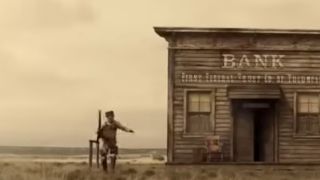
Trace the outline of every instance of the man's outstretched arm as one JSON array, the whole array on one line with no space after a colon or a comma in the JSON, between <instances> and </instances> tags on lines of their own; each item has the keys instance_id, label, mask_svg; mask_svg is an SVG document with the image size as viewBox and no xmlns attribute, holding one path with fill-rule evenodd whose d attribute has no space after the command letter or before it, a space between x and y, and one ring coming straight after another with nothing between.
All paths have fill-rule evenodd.
<instances>
[{"instance_id":1,"label":"man's outstretched arm","mask_svg":"<svg viewBox=\"0 0 320 180\"><path fill-rule=\"evenodd\" d=\"M135 132L131 129L126 127L119 122L116 122L118 128L122 130L123 131L133 133Z\"/></svg>"}]
</instances>

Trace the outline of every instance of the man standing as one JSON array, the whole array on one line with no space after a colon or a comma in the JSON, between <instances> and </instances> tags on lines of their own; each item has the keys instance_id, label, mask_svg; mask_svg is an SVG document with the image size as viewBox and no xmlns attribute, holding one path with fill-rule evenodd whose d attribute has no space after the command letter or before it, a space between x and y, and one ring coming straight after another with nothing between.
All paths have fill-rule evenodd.
<instances>
[{"instance_id":1,"label":"man standing","mask_svg":"<svg viewBox=\"0 0 320 180\"><path fill-rule=\"evenodd\" d=\"M105 113L107 120L98 132L98 137L102 139L103 143L102 147L100 150L102 164L104 171L108 172L107 158L109 155L111 163L111 169L113 172L115 168L118 151L117 143L116 139L117 129L119 129L126 132L134 133L134 131L124 126L119 122L114 119L114 113L113 111L109 111Z\"/></svg>"}]
</instances>

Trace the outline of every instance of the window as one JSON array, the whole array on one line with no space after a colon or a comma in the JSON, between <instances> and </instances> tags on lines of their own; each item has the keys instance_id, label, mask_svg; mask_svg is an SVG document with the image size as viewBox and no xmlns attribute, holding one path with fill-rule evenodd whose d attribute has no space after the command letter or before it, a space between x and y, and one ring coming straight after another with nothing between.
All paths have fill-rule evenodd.
<instances>
[{"instance_id":1,"label":"window","mask_svg":"<svg viewBox=\"0 0 320 180\"><path fill-rule=\"evenodd\" d=\"M296 118L296 131L298 135L315 136L316 134L316 136L320 135L319 112L320 107L319 106L319 93L298 93L296 99L296 113L297 111Z\"/></svg>"},{"instance_id":2,"label":"window","mask_svg":"<svg viewBox=\"0 0 320 180\"><path fill-rule=\"evenodd\" d=\"M186 132L191 133L199 133L210 132L212 129L211 119L212 109L212 104L211 91L188 91L186 95L186 126Z\"/></svg>"}]
</instances>

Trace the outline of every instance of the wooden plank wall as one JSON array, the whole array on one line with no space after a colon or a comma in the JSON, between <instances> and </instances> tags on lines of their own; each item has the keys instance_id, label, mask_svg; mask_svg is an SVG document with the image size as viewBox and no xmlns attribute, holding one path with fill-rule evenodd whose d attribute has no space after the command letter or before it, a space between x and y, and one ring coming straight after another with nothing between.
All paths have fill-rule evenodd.
<instances>
[{"instance_id":1,"label":"wooden plank wall","mask_svg":"<svg viewBox=\"0 0 320 180\"><path fill-rule=\"evenodd\" d=\"M283 85L282 88L285 99L282 99L279 111L280 112L279 117L279 162L320 162L320 138L302 138L294 136L294 121L293 123L294 117L293 109L294 103L294 92L299 91L307 90L305 91L314 90L319 90L320 86L311 86Z\"/></svg>"},{"instance_id":2,"label":"wooden plank wall","mask_svg":"<svg viewBox=\"0 0 320 180\"><path fill-rule=\"evenodd\" d=\"M223 141L225 145L225 157L230 160L232 152L232 119L230 102L228 95L227 88L228 84L223 84L219 83L213 84L189 83L181 83L181 72L215 71L224 74L234 73L239 70L231 70L221 69L222 63L221 53L231 53L236 55L245 54L249 55L255 53L266 54L285 54L286 56L283 61L285 67L280 70L271 68L267 69L255 69L241 70L241 72L253 72L256 74L274 73L283 74L289 73L306 74L320 74L320 52L283 50L279 51L275 50L271 51L243 50L215 50L177 49L174 56L175 65L174 69L175 73L173 78L175 79L173 99L174 138L173 162L192 162L193 158L192 149L203 146L204 142L203 137L187 137L184 133L184 112L183 108L184 100L184 93L185 89L190 89L201 88L205 89L216 88L216 96L215 131L217 135L221 135ZM316 85L298 85L286 84L281 86L283 99L281 99L279 107L278 130L279 140L278 144L279 152L279 162L299 162L303 161L314 162L320 162L320 138L310 139L299 139L294 137L293 126L293 106L294 92L298 90L309 89L319 90L320 86Z\"/></svg>"},{"instance_id":3,"label":"wooden plank wall","mask_svg":"<svg viewBox=\"0 0 320 180\"><path fill-rule=\"evenodd\" d=\"M179 74L187 69L197 70L201 67L210 69L211 65L220 66L220 62L216 61L217 62L212 61L211 57L217 57L218 58L217 54L212 54L212 52L206 53L202 53L191 51L177 51L175 58L175 74L176 81L174 93L174 122L175 136L174 140L175 144L174 155L174 162L192 162L193 158L193 149L196 148L203 147L204 143L204 136L200 137L189 137L184 134L184 111L183 107L184 101L184 95L185 89L198 89L196 88L205 89L216 89L215 98L216 102L215 113L215 128L214 130L216 135L220 135L223 143L224 143L224 155L226 159L230 159L230 155L231 151L230 147L231 139L231 122L230 105L229 100L227 96L227 86L224 84L212 84L208 85L198 84L179 85Z\"/></svg>"},{"instance_id":4,"label":"wooden plank wall","mask_svg":"<svg viewBox=\"0 0 320 180\"><path fill-rule=\"evenodd\" d=\"M204 136L200 137L194 137L184 134L184 112L183 108L184 94L184 88L175 88L174 95L174 127L175 135L174 140L175 144L174 155L174 162L191 162L193 159L193 149L196 148L203 147L204 143ZM224 144L225 150L224 155L226 158L230 158L230 147L231 119L229 101L227 95L226 87L213 86L209 87L210 88L216 88L216 103L215 126L215 131L216 135L220 135L222 140Z\"/></svg>"}]
</instances>

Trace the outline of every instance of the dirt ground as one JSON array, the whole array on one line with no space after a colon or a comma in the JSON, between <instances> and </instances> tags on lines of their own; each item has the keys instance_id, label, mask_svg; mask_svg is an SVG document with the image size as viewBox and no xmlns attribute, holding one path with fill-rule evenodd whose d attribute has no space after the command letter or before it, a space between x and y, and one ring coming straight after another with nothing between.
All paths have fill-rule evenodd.
<instances>
[{"instance_id":1,"label":"dirt ground","mask_svg":"<svg viewBox=\"0 0 320 180\"><path fill-rule=\"evenodd\" d=\"M87 163L77 163L29 162L0 162L0 180L104 180L108 179L123 180L146 180L150 179L157 180L204 180L208 179L219 180L272 180L300 180L305 179L312 180L316 180L320 179L320 166L270 166L263 165L248 166L242 165L238 166L230 165L182 166L166 166L162 164L121 164L117 166L116 172L107 174L96 168L89 169Z\"/></svg>"}]
</instances>

